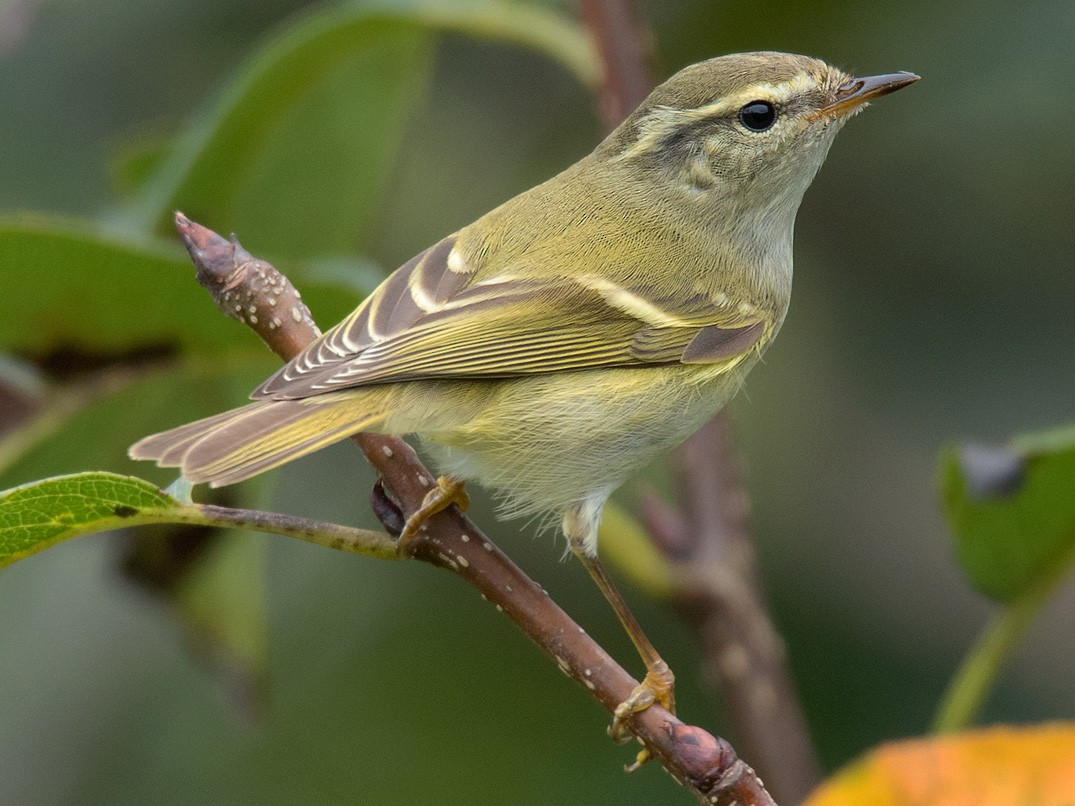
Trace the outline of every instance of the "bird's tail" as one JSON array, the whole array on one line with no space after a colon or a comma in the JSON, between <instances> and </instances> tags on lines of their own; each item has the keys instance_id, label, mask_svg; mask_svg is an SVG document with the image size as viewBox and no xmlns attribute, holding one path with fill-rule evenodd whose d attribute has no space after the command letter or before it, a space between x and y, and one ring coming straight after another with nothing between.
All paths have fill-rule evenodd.
<instances>
[{"instance_id":1,"label":"bird's tail","mask_svg":"<svg viewBox=\"0 0 1075 806\"><path fill-rule=\"evenodd\" d=\"M375 395L326 394L300 400L260 401L144 438L132 446L128 452L132 459L155 460L159 466L180 468L184 477L193 483L208 482L213 486L232 484L310 453L362 430L368 430L385 420L385 412L369 405L379 403Z\"/></svg>"}]
</instances>

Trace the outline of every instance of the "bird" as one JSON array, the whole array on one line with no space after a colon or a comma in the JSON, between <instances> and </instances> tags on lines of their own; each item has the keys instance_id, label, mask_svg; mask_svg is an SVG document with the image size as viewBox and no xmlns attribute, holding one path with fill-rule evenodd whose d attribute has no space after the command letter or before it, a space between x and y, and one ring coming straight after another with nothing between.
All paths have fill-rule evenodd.
<instances>
[{"instance_id":1,"label":"bird","mask_svg":"<svg viewBox=\"0 0 1075 806\"><path fill-rule=\"evenodd\" d=\"M869 102L919 80L908 72L856 77L813 57L777 52L750 52L720 56L686 67L661 84L586 157L430 246L389 275L354 311L260 385L245 406L147 437L130 447L130 457L178 468L189 482L217 486L240 482L364 430L417 437L443 473L421 508L408 519L399 541L411 539L426 519L453 503L466 507L465 482L478 481L497 496L500 516L549 516L559 519L568 544L608 599L647 667L644 679L615 712L611 733L623 740L630 716L658 702L674 713L674 676L632 614L598 559L598 528L605 501L636 471L684 440L729 401L782 327L791 296L794 222L801 201L842 126Z\"/></svg>"}]
</instances>

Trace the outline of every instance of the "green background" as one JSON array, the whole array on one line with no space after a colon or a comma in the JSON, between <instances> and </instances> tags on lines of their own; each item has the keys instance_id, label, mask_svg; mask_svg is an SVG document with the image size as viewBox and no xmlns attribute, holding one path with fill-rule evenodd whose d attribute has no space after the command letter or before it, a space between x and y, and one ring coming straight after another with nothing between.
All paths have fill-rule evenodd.
<instances>
[{"instance_id":1,"label":"green background","mask_svg":"<svg viewBox=\"0 0 1075 806\"><path fill-rule=\"evenodd\" d=\"M925 733L946 681L993 606L970 589L956 564L936 500L935 455L942 443L963 437L1002 442L1008 435L1070 420L1075 389L1075 46L1075 5L1068 2L745 3L677 0L647 3L662 77L692 61L735 49L779 49L813 54L863 74L913 70L924 77L915 87L878 103L847 126L802 206L797 225L795 298L784 330L734 406L752 494L752 525L767 590L824 763L831 769L882 739ZM81 538L0 573L0 803L550 803L687 801L655 766L626 778L620 768L630 754L603 738L605 716L497 613L451 576L414 564L380 564L268 536L249 539L264 555L270 642L264 696L241 709L227 677L211 676L166 607L115 574L120 535ZM146 151L181 128L253 49L305 3L0 0L0 209L34 209L91 217L119 209L132 149ZM561 65L530 51L451 34L434 39L374 216L362 222L365 257L389 267L587 152L601 135L590 97ZM1075 717L1075 646L1068 639L1075 598L1069 585L1047 609L986 707L986 722ZM49 473L108 468L150 474L121 458L125 445L140 435L221 406L214 396L161 378L142 391L136 415L102 434L91 417L64 450L24 461L2 478L4 488ZM273 507L329 520L373 526L365 506L370 477L356 451L342 445L276 473ZM630 646L586 576L551 538L492 528L519 563L631 669ZM633 596L640 618L678 674L680 710L688 721L731 731L698 674L691 634L671 610ZM205 223L225 232L234 227L252 251L288 252L239 215ZM246 364L229 395L234 402L257 380ZM475 518L491 524L486 500L479 495ZM253 183L243 192L262 199L274 189ZM636 484L617 495L629 508ZM351 120L327 121L347 135Z\"/></svg>"}]
</instances>

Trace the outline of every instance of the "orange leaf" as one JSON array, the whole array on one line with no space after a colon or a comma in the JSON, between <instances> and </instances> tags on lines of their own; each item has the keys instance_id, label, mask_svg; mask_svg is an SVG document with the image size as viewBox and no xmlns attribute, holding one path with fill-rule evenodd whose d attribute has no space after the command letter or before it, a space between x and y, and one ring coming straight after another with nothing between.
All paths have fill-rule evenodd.
<instances>
[{"instance_id":1,"label":"orange leaf","mask_svg":"<svg viewBox=\"0 0 1075 806\"><path fill-rule=\"evenodd\" d=\"M891 743L878 748L822 785L808 800L806 806L996 806L1027 803L1036 806L1073 806L1075 802L1075 725L1061 724L1025 728L999 727L934 738Z\"/></svg>"}]
</instances>

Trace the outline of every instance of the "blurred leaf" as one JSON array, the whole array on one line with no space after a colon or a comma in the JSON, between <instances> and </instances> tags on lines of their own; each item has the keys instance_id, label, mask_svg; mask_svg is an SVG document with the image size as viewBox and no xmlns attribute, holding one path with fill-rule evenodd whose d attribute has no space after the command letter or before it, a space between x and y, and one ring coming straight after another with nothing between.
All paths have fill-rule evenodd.
<instances>
[{"instance_id":1,"label":"blurred leaf","mask_svg":"<svg viewBox=\"0 0 1075 806\"><path fill-rule=\"evenodd\" d=\"M135 463L126 457L126 446L148 433L202 417L242 403L248 390L280 364L268 351L230 354L225 358L194 359L144 367L133 370L121 368L53 388L43 399L37 412L17 428L0 438L0 489L27 481L91 469L137 474L157 483L168 484L176 472L157 468L145 462Z\"/></svg>"},{"instance_id":2,"label":"blurred leaf","mask_svg":"<svg viewBox=\"0 0 1075 806\"><path fill-rule=\"evenodd\" d=\"M1001 602L1009 602L1034 587L1056 578L1075 558L1075 429L1067 429L1022 437L1003 449L969 445L947 448L940 456L942 496L956 541L959 560L976 588Z\"/></svg>"},{"instance_id":3,"label":"blurred leaf","mask_svg":"<svg viewBox=\"0 0 1075 806\"><path fill-rule=\"evenodd\" d=\"M941 702L933 728L939 733L958 731L970 725L995 684L999 672L1075 560L1075 428L1018 437L1005 448L970 444L950 447L941 453L942 494L956 542L959 560L976 588L1006 605L990 620L953 678Z\"/></svg>"},{"instance_id":4,"label":"blurred leaf","mask_svg":"<svg viewBox=\"0 0 1075 806\"><path fill-rule=\"evenodd\" d=\"M110 372L96 375L91 382L70 384L41 396L33 410L27 411L18 426L7 430L0 429L0 479L7 470L34 449L54 436L76 414L91 404L125 388L137 376L130 372ZM98 465L86 456L86 440L78 439L69 443L72 447L77 446L81 460L87 464Z\"/></svg>"},{"instance_id":5,"label":"blurred leaf","mask_svg":"<svg viewBox=\"0 0 1075 806\"><path fill-rule=\"evenodd\" d=\"M652 540L640 523L617 504L609 502L603 509L598 539L602 558L616 567L638 587L652 597L658 599L668 599L676 590L669 561L657 549Z\"/></svg>"},{"instance_id":6,"label":"blurred leaf","mask_svg":"<svg viewBox=\"0 0 1075 806\"><path fill-rule=\"evenodd\" d=\"M107 167L112 186L125 198L136 194L160 167L168 155L172 143L171 139L163 133L142 133L123 142L109 159Z\"/></svg>"},{"instance_id":7,"label":"blurred leaf","mask_svg":"<svg viewBox=\"0 0 1075 806\"><path fill-rule=\"evenodd\" d=\"M1034 454L1053 453L1071 450L1075 447L1075 425L1071 425L1017 436L1011 441L1016 449L1027 454Z\"/></svg>"},{"instance_id":8,"label":"blurred leaf","mask_svg":"<svg viewBox=\"0 0 1075 806\"><path fill-rule=\"evenodd\" d=\"M314 285L338 286L353 291L356 299L363 298L375 289L384 279L388 272L379 264L366 258L346 255L334 255L326 254L303 262L303 286ZM320 326L325 330L337 321L326 319L320 322Z\"/></svg>"},{"instance_id":9,"label":"blurred leaf","mask_svg":"<svg viewBox=\"0 0 1075 806\"><path fill-rule=\"evenodd\" d=\"M199 290L182 251L154 245L134 246L96 234L82 223L51 217L32 216L0 217L0 296L6 300L5 316L0 319L0 345L3 349L41 354L62 348L114 354L151 343L173 344L199 350L215 350L235 344L242 329L231 325L203 300L197 305Z\"/></svg>"},{"instance_id":10,"label":"blurred leaf","mask_svg":"<svg viewBox=\"0 0 1075 806\"><path fill-rule=\"evenodd\" d=\"M1030 728L997 728L926 740L916 740L883 745L821 786L808 800L806 806L971 806L1008 806L1012 804L1033 804L1037 806L1071 806L1075 791L1075 725L1049 725Z\"/></svg>"},{"instance_id":11,"label":"blurred leaf","mask_svg":"<svg viewBox=\"0 0 1075 806\"><path fill-rule=\"evenodd\" d=\"M353 251L377 216L382 189L400 146L405 123L428 78L434 31L453 31L478 37L498 39L541 50L566 66L583 80L596 84L598 72L590 46L581 31L564 17L543 10L494 0L448 3L427 1L350 3L315 12L261 48L241 69L216 100L185 133L154 178L129 208L129 220L139 231L162 230L177 207L219 228L231 228L264 251L293 256Z\"/></svg>"},{"instance_id":12,"label":"blurred leaf","mask_svg":"<svg viewBox=\"0 0 1075 806\"><path fill-rule=\"evenodd\" d=\"M9 302L0 321L0 350L30 355L54 377L72 376L73 380L49 386L38 376L33 408L24 410L18 426L0 436L0 478L38 478L92 467L126 470L123 450L129 442L151 430L201 416L241 401L244 392L277 366L277 360L244 327L222 315L195 281L193 268L181 249L129 243L95 232L84 224L50 216L0 216L0 294ZM302 284L303 299L323 324L343 318L375 280L377 268L358 258L333 262L331 271L318 264ZM241 393L221 394L221 384L227 377L241 378ZM22 376L9 361L0 377L14 383ZM48 450L33 450L49 439ZM15 412L13 401L4 410Z\"/></svg>"},{"instance_id":13,"label":"blurred leaf","mask_svg":"<svg viewBox=\"0 0 1075 806\"><path fill-rule=\"evenodd\" d=\"M0 298L6 299L5 314L0 320L0 349L40 355L59 350L83 351L93 354L117 354L148 349L155 344L165 350L175 347L186 351L218 353L238 347L258 350L247 329L221 315L195 281L193 268L179 246L170 248L162 244L133 244L95 232L83 223L52 217L24 215L0 217ZM341 290L337 285L302 283L302 296L320 322L337 322L353 308L358 296Z\"/></svg>"}]
</instances>

